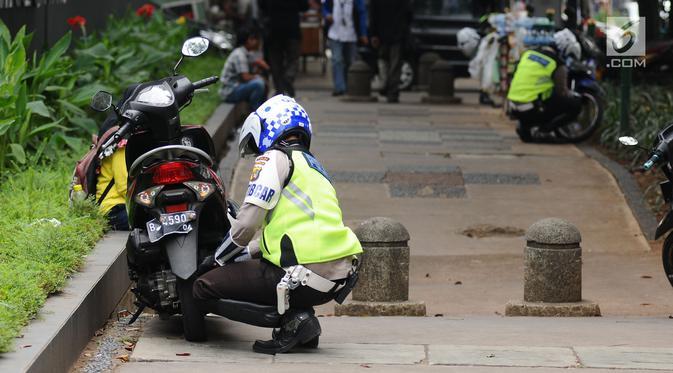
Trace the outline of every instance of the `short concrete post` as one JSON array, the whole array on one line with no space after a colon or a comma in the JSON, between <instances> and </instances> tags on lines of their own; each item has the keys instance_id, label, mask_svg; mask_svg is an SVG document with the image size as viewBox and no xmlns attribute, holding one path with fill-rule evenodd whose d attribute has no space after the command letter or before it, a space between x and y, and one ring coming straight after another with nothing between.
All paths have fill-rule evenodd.
<instances>
[{"instance_id":1,"label":"short concrete post","mask_svg":"<svg viewBox=\"0 0 673 373\"><path fill-rule=\"evenodd\" d=\"M363 222L354 231L363 246L364 252L359 273L359 281L352 294L353 300L335 306L335 316L425 316L426 310L424 302L413 302L408 300L409 274L409 261L410 257L408 243L410 236L405 227L400 223L388 218L376 217Z\"/></svg>"},{"instance_id":2,"label":"short concrete post","mask_svg":"<svg viewBox=\"0 0 673 373\"><path fill-rule=\"evenodd\" d=\"M346 95L342 99L343 101L356 102L370 102L377 101L376 97L371 95L371 86L372 72L368 64L361 60L357 60L351 65L348 72L347 87Z\"/></svg>"},{"instance_id":3,"label":"short concrete post","mask_svg":"<svg viewBox=\"0 0 673 373\"><path fill-rule=\"evenodd\" d=\"M430 80L430 70L432 66L436 61L440 60L439 54L432 52L428 52L422 54L419 59L418 66L418 73L417 88L420 90L427 90Z\"/></svg>"},{"instance_id":4,"label":"short concrete post","mask_svg":"<svg viewBox=\"0 0 673 373\"><path fill-rule=\"evenodd\" d=\"M582 250L580 246L581 235L578 229L572 224L564 220L556 218L547 218L537 222L530 227L526 234L526 246L524 250L524 301L510 301L506 307L506 315L511 316L600 316L600 309L597 303L582 300Z\"/></svg>"},{"instance_id":5,"label":"short concrete post","mask_svg":"<svg viewBox=\"0 0 673 373\"><path fill-rule=\"evenodd\" d=\"M450 62L440 59L433 64L430 70L430 79L428 89L428 96L423 97L422 101L426 103L445 104L457 104L462 102L462 99L454 96L454 79L453 68Z\"/></svg>"}]
</instances>

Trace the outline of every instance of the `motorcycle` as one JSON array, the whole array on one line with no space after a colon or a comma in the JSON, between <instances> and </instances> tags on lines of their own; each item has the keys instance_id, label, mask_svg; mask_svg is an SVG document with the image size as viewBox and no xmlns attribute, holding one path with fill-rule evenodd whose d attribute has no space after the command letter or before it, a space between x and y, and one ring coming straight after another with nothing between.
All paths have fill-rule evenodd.
<instances>
[{"instance_id":1,"label":"motorcycle","mask_svg":"<svg viewBox=\"0 0 673 373\"><path fill-rule=\"evenodd\" d=\"M94 110L103 112L113 108L121 124L119 129L103 146L102 157L110 156L122 140L126 139L126 162L128 171L127 209L131 231L126 244L129 273L138 308L130 322L134 322L146 306L154 309L163 320L174 314L182 314L185 339L191 341L205 341L204 313L192 296L192 286L200 262L213 253L230 227L227 212L235 216L235 208L227 204L224 186L216 171L214 144L203 126L182 126L179 112L190 104L195 94L219 80L214 76L194 82L177 74L177 69L185 57L196 57L204 53L209 45L208 39L194 37L184 42L180 59L173 69L173 76L128 87L127 95L121 109L112 105L112 94L102 91L95 94L90 105Z\"/></svg>"},{"instance_id":2,"label":"motorcycle","mask_svg":"<svg viewBox=\"0 0 673 373\"><path fill-rule=\"evenodd\" d=\"M670 209L663 219L658 224L655 234L655 239L658 239L667 233L669 233L664 242L662 249L662 260L665 274L673 287L673 231L673 204L670 203L673 201L673 125L672 123L658 133L657 138L657 142L653 149L649 151L651 156L642 166L643 170L647 171L658 165L666 177L666 181L660 183L660 187L664 201L670 204ZM623 136L618 139L622 145L639 147L637 139L627 136Z\"/></svg>"},{"instance_id":3,"label":"motorcycle","mask_svg":"<svg viewBox=\"0 0 673 373\"><path fill-rule=\"evenodd\" d=\"M586 140L597 130L600 125L605 108L605 98L606 94L597 82L595 74L595 66L592 60L586 60L582 62L576 61L570 61L567 63L568 69L568 83L569 89L581 95L581 110L577 118L569 123L556 127L555 134L562 139L569 142L580 142Z\"/></svg>"}]
</instances>

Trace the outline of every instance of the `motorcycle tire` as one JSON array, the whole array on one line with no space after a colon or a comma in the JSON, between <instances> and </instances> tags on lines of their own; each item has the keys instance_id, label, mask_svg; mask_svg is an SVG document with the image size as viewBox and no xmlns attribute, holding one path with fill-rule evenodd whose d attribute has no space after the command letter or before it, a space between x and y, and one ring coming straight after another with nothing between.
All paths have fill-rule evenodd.
<instances>
[{"instance_id":1,"label":"motorcycle tire","mask_svg":"<svg viewBox=\"0 0 673 373\"><path fill-rule=\"evenodd\" d=\"M673 287L673 233L669 233L664 242L662 249L662 261L665 273L668 280Z\"/></svg>"},{"instance_id":2,"label":"motorcycle tire","mask_svg":"<svg viewBox=\"0 0 673 373\"><path fill-rule=\"evenodd\" d=\"M201 342L207 340L205 321L205 313L201 311L197 305L192 293L192 287L194 282L193 278L186 280L177 279L178 293L180 300L183 326L184 336L185 340L192 342Z\"/></svg>"},{"instance_id":3,"label":"motorcycle tire","mask_svg":"<svg viewBox=\"0 0 673 373\"><path fill-rule=\"evenodd\" d=\"M586 128L578 134L564 126L558 128L554 131L558 138L566 142L573 143L578 143L586 140L592 136L593 134L600 126L605 108L605 104L599 92L591 89L583 89L578 91L583 97L582 102L583 100L582 106L586 105L585 101L596 106L595 107L596 112L588 127Z\"/></svg>"}]
</instances>

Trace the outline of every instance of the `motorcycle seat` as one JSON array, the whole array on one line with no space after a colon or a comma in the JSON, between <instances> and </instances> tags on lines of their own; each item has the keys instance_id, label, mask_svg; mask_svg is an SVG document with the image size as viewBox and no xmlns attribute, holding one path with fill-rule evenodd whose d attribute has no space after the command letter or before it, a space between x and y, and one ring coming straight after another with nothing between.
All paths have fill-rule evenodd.
<instances>
[{"instance_id":1,"label":"motorcycle seat","mask_svg":"<svg viewBox=\"0 0 673 373\"><path fill-rule=\"evenodd\" d=\"M281 317L277 310L277 306L265 305L228 299L216 299L200 301L201 309L205 312L213 313L222 316L231 320L241 322L255 326L261 327L274 328L279 326Z\"/></svg>"}]
</instances>

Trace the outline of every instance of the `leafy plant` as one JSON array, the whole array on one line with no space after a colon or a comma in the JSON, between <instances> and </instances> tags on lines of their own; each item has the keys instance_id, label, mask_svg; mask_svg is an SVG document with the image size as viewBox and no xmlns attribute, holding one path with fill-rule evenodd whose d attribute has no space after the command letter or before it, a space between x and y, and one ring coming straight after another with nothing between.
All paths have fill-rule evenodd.
<instances>
[{"instance_id":1,"label":"leafy plant","mask_svg":"<svg viewBox=\"0 0 673 373\"><path fill-rule=\"evenodd\" d=\"M21 28L13 38L5 25L0 21L0 175L8 165L17 167L26 163L31 158L36 161L48 153L53 158L59 153L55 150L64 146L77 147L81 141L69 135L70 129L65 125L71 120L81 123L85 113L78 107L72 105L68 100L69 91L75 83L70 70L72 61L66 54L71 38L69 33L64 36L48 51L39 58L34 53L30 60L26 55L26 50L32 38L32 34L26 34L25 28Z\"/></svg>"},{"instance_id":2,"label":"leafy plant","mask_svg":"<svg viewBox=\"0 0 673 373\"><path fill-rule=\"evenodd\" d=\"M119 95L124 88L134 83L150 80L158 75L167 75L182 42L187 37L187 28L167 20L158 12L148 17L130 14L122 18L109 17L107 27L98 34L82 38L74 51L75 67L80 73L78 83L82 88L74 92L73 103L77 105L87 102L95 91L103 89Z\"/></svg>"},{"instance_id":3,"label":"leafy plant","mask_svg":"<svg viewBox=\"0 0 673 373\"><path fill-rule=\"evenodd\" d=\"M633 165L640 164L649 156L648 152L634 147L626 148L620 145L616 139L620 136L630 135L638 139L644 148L650 149L655 145L657 133L667 125L673 123L673 95L668 87L652 85L637 85L633 87L630 109L630 133L622 133L620 122L621 118L621 102L618 86L606 84L606 89L609 97L616 98L609 101L606 110L599 142L605 147L615 151L625 159L631 160Z\"/></svg>"}]
</instances>

